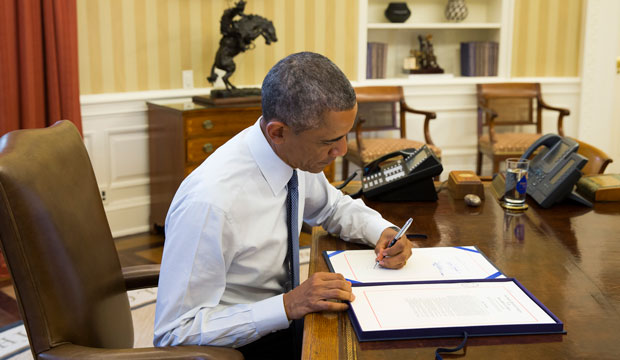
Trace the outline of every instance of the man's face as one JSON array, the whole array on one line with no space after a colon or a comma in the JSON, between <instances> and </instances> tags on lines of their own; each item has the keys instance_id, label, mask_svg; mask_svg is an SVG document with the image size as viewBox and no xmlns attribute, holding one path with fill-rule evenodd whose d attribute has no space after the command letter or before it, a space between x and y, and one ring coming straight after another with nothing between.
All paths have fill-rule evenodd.
<instances>
[{"instance_id":1,"label":"man's face","mask_svg":"<svg viewBox=\"0 0 620 360\"><path fill-rule=\"evenodd\" d=\"M350 110L335 112L328 112L318 128L308 130L295 134L291 129L287 129L284 141L280 148L280 154L283 158L291 167L314 173L319 173L337 157L346 155L347 145L346 135L352 128L355 121L357 110L357 104Z\"/></svg>"}]
</instances>

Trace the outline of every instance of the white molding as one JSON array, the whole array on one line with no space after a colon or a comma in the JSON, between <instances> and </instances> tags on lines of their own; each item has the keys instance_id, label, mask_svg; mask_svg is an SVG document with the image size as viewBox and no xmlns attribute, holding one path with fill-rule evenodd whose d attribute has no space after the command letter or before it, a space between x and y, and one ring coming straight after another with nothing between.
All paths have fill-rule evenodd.
<instances>
[{"instance_id":1,"label":"white molding","mask_svg":"<svg viewBox=\"0 0 620 360\"><path fill-rule=\"evenodd\" d=\"M359 9L358 14L358 68L357 81L364 81L366 77L366 66L367 60L366 56L367 42L367 30L366 26L368 19L368 0L360 0L358 4Z\"/></svg>"}]
</instances>

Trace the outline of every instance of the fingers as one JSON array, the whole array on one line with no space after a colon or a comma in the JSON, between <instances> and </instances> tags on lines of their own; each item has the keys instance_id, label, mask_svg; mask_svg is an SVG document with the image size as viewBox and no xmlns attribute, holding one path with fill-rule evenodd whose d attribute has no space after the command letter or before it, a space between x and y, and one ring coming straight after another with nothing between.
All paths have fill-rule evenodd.
<instances>
[{"instance_id":1,"label":"fingers","mask_svg":"<svg viewBox=\"0 0 620 360\"><path fill-rule=\"evenodd\" d=\"M384 255L380 258L377 258L380 265L387 268L398 269L404 267L412 252L411 250L412 246L411 242L403 235L392 247L382 250L379 255Z\"/></svg>"},{"instance_id":2,"label":"fingers","mask_svg":"<svg viewBox=\"0 0 620 360\"><path fill-rule=\"evenodd\" d=\"M286 313L289 319L298 319L311 312L322 311L342 311L348 308L347 304L332 301L337 300L353 301L355 297L352 292L351 283L344 278L341 274L325 273L316 273L311 276L299 286L284 295L284 305Z\"/></svg>"}]
</instances>

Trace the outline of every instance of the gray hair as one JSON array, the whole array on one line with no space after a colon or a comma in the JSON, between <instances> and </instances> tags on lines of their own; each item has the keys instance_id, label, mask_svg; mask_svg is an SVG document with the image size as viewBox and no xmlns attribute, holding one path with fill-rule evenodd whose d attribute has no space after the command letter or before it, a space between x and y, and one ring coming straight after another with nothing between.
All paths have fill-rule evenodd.
<instances>
[{"instance_id":1,"label":"gray hair","mask_svg":"<svg viewBox=\"0 0 620 360\"><path fill-rule=\"evenodd\" d=\"M261 91L263 116L266 121L279 120L291 127L295 133L319 127L323 118L328 111L343 111L352 109L356 102L356 95L349 81L341 70L325 56L310 52L301 52L287 56L270 69L263 82Z\"/></svg>"}]
</instances>

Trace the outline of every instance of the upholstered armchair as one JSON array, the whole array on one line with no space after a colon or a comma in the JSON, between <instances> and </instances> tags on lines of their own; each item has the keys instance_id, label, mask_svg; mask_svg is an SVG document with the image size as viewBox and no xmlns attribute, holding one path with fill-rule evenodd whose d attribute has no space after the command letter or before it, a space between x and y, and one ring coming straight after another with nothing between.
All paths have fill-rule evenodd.
<instances>
[{"instance_id":1,"label":"upholstered armchair","mask_svg":"<svg viewBox=\"0 0 620 360\"><path fill-rule=\"evenodd\" d=\"M431 150L441 159L441 150L433 142L430 135L430 121L436 118L436 114L432 112L417 110L409 107L405 101L402 86L374 86L370 87L355 87L358 105L358 112L356 124L354 128L355 137L348 140L347 152L342 161L342 177L348 177L349 161L361 167L386 154L399 150L411 148L419 148L426 143ZM416 114L424 116L423 128L425 143L406 138L406 113ZM370 132L377 133L387 131L398 131L399 138L371 138L366 135Z\"/></svg>"},{"instance_id":2,"label":"upholstered armchair","mask_svg":"<svg viewBox=\"0 0 620 360\"><path fill-rule=\"evenodd\" d=\"M558 135L563 136L563 118L569 115L569 110L548 105L542 98L540 84L536 83L490 83L490 84L477 84L477 96L478 108L477 131L478 142L476 171L479 176L482 170L483 155L489 157L492 162L492 173L497 173L501 162L510 157L520 157L530 145L534 143L542 134L542 109L558 112L557 129ZM535 129L528 132L514 131L515 127Z\"/></svg>"},{"instance_id":3,"label":"upholstered armchair","mask_svg":"<svg viewBox=\"0 0 620 360\"><path fill-rule=\"evenodd\" d=\"M41 359L243 359L241 353L233 349L203 346L187 346L151 348L133 348L134 334L130 308L126 291L130 289L157 286L160 265L148 265L122 269L107 220L91 163L80 134L71 122L61 121L48 128L13 131L0 138L0 245L12 278L21 316L28 336L33 357Z\"/></svg>"}]
</instances>

